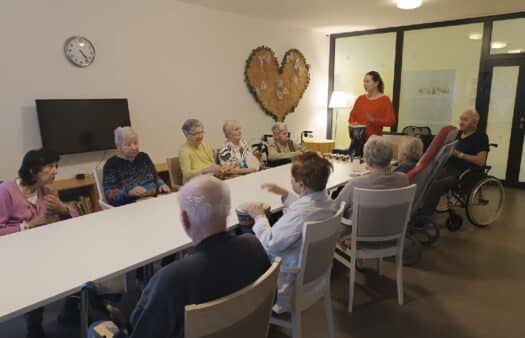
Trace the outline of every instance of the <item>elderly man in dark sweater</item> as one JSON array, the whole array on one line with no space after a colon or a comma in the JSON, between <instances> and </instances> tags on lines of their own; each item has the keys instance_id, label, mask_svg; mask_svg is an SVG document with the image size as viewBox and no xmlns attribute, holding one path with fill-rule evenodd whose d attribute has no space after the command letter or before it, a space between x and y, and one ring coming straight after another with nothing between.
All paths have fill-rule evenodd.
<instances>
[{"instance_id":1,"label":"elderly man in dark sweater","mask_svg":"<svg viewBox=\"0 0 525 338\"><path fill-rule=\"evenodd\" d=\"M145 289L131 317L131 338L184 338L184 309L186 305L204 303L225 296L241 289L252 283L270 267L270 262L264 249L256 237L250 234L235 236L226 231L226 220L230 210L230 194L226 185L221 181L211 176L198 176L184 185L179 194L182 225L196 246L192 254L165 267L155 274ZM95 331L102 331L100 326L111 327L111 322L95 323L90 330L90 337L100 337ZM118 332L114 337L125 337L122 332Z\"/></svg>"}]
</instances>

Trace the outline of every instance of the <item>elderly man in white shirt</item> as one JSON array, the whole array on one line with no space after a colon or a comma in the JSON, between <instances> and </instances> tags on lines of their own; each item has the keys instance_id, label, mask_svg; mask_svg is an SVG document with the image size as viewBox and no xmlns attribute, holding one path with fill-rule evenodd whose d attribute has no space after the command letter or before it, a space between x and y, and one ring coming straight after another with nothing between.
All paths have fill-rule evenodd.
<instances>
[{"instance_id":1,"label":"elderly man in white shirt","mask_svg":"<svg viewBox=\"0 0 525 338\"><path fill-rule=\"evenodd\" d=\"M298 268L304 222L324 220L334 215L333 201L328 197L325 187L333 168L332 164L327 160L312 152L308 152L294 157L292 161L291 176L291 182L295 194L275 184L263 184L263 188L282 197L284 205L283 216L271 227L264 211L264 207L259 203L255 203L248 207L248 212L255 220L253 231L271 258L278 256L282 258L282 266L286 268ZM291 297L296 274L281 272L278 279L278 294L277 301L273 309L277 313L290 312Z\"/></svg>"}]
</instances>

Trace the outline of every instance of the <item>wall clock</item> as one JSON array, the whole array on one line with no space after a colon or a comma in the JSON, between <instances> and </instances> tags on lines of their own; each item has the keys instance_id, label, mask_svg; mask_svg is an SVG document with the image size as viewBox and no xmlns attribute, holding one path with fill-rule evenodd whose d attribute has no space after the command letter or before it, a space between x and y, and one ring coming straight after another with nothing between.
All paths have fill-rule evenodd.
<instances>
[{"instance_id":1,"label":"wall clock","mask_svg":"<svg viewBox=\"0 0 525 338\"><path fill-rule=\"evenodd\" d=\"M67 39L64 46L64 52L67 59L74 65L78 67L86 67L92 64L95 58L95 50L94 46L92 42L86 38L81 36L74 36Z\"/></svg>"}]
</instances>

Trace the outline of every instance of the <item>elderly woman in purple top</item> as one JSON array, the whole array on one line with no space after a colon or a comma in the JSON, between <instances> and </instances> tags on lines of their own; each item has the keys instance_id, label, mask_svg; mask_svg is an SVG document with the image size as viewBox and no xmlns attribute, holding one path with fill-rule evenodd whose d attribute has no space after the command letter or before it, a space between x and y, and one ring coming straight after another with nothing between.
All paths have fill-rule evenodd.
<instances>
[{"instance_id":1,"label":"elderly woman in purple top","mask_svg":"<svg viewBox=\"0 0 525 338\"><path fill-rule=\"evenodd\" d=\"M51 223L61 219L78 216L77 211L60 200L57 193L46 185L53 183L57 173L57 166L60 156L41 149L29 151L24 157L16 179L3 182L0 186L0 236L9 234L33 228ZM43 308L39 308L26 314L28 332L27 337L45 337L42 327ZM70 299L65 305L71 307ZM65 319L66 311L60 315Z\"/></svg>"}]
</instances>

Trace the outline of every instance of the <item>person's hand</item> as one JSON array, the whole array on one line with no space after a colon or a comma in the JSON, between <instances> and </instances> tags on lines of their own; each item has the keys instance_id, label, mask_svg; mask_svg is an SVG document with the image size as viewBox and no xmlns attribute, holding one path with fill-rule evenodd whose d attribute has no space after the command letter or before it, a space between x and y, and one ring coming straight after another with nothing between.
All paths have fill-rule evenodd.
<instances>
[{"instance_id":1,"label":"person's hand","mask_svg":"<svg viewBox=\"0 0 525 338\"><path fill-rule=\"evenodd\" d=\"M26 223L27 227L26 228L30 229L41 226L51 223L55 220L50 214L43 214L45 215L38 216L27 222Z\"/></svg>"},{"instance_id":2,"label":"person's hand","mask_svg":"<svg viewBox=\"0 0 525 338\"><path fill-rule=\"evenodd\" d=\"M205 174L209 174L220 175L223 173L223 169L220 165L214 164L204 169L203 172Z\"/></svg>"},{"instance_id":3,"label":"person's hand","mask_svg":"<svg viewBox=\"0 0 525 338\"><path fill-rule=\"evenodd\" d=\"M69 209L67 207L57 196L53 194L49 194L44 197L45 205L48 212L51 213L65 215L69 213Z\"/></svg>"},{"instance_id":4,"label":"person's hand","mask_svg":"<svg viewBox=\"0 0 525 338\"><path fill-rule=\"evenodd\" d=\"M251 204L247 206L246 211L252 218L256 218L254 217L265 215L265 211L263 203L251 203Z\"/></svg>"},{"instance_id":5,"label":"person's hand","mask_svg":"<svg viewBox=\"0 0 525 338\"><path fill-rule=\"evenodd\" d=\"M456 149L453 149L452 152L452 156L456 157L461 158L461 155L462 153Z\"/></svg>"},{"instance_id":6,"label":"person's hand","mask_svg":"<svg viewBox=\"0 0 525 338\"><path fill-rule=\"evenodd\" d=\"M222 165L221 168L221 174L226 175L232 175L234 173L237 168L231 165Z\"/></svg>"},{"instance_id":7,"label":"person's hand","mask_svg":"<svg viewBox=\"0 0 525 338\"><path fill-rule=\"evenodd\" d=\"M148 197L148 192L144 187L140 186L136 186L128 192L128 196L138 198Z\"/></svg>"},{"instance_id":8,"label":"person's hand","mask_svg":"<svg viewBox=\"0 0 525 338\"><path fill-rule=\"evenodd\" d=\"M171 190L168 185L165 184L159 187L159 193L167 193L171 192Z\"/></svg>"},{"instance_id":9,"label":"person's hand","mask_svg":"<svg viewBox=\"0 0 525 338\"><path fill-rule=\"evenodd\" d=\"M256 168L246 168L246 172L249 173L253 173L258 171L258 169Z\"/></svg>"},{"instance_id":10,"label":"person's hand","mask_svg":"<svg viewBox=\"0 0 525 338\"><path fill-rule=\"evenodd\" d=\"M289 191L284 188L280 187L279 185L268 183L261 185L262 190L263 189L265 189L272 193L282 196L284 198L289 195Z\"/></svg>"},{"instance_id":11,"label":"person's hand","mask_svg":"<svg viewBox=\"0 0 525 338\"><path fill-rule=\"evenodd\" d=\"M366 114L366 118L367 116L368 121L373 123L375 120L375 119L368 111Z\"/></svg>"}]
</instances>

